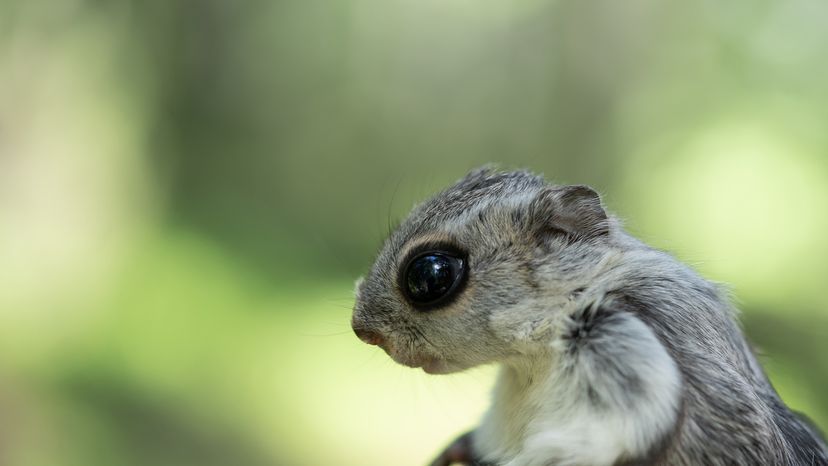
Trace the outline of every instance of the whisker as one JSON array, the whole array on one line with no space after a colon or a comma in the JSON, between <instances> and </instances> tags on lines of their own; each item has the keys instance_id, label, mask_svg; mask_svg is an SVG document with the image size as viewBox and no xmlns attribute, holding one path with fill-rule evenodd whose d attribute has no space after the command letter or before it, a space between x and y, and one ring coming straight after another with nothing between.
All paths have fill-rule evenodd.
<instances>
[{"instance_id":1,"label":"whisker","mask_svg":"<svg viewBox=\"0 0 828 466\"><path fill-rule=\"evenodd\" d=\"M351 331L340 331L342 332L337 332L322 334L305 333L301 333L298 335L305 337L329 337L345 335L353 332Z\"/></svg>"}]
</instances>

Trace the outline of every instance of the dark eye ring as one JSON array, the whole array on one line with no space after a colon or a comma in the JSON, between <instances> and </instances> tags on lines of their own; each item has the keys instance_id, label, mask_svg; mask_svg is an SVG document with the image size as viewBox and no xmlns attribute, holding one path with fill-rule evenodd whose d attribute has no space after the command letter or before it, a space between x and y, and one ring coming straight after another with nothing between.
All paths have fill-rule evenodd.
<instances>
[{"instance_id":1,"label":"dark eye ring","mask_svg":"<svg viewBox=\"0 0 828 466\"><path fill-rule=\"evenodd\" d=\"M404 294L409 301L421 310L433 309L439 305L445 305L457 295L465 281L467 274L467 261L464 255L455 251L440 249L421 252L408 260L403 271L400 284Z\"/></svg>"}]
</instances>

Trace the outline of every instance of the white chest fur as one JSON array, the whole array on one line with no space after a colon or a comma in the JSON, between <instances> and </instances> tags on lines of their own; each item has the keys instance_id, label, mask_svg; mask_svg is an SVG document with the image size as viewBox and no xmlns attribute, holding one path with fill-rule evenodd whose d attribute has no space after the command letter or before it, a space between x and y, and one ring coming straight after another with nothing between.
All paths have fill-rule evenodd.
<instances>
[{"instance_id":1,"label":"white chest fur","mask_svg":"<svg viewBox=\"0 0 828 466\"><path fill-rule=\"evenodd\" d=\"M610 465L623 458L634 458L646 454L675 424L680 403L681 377L675 363L650 329L633 315L622 313L593 335L587 336L575 350L564 349L544 358L522 365L504 365L495 388L492 406L475 434L475 449L488 461L507 466L590 465Z\"/></svg>"}]
</instances>

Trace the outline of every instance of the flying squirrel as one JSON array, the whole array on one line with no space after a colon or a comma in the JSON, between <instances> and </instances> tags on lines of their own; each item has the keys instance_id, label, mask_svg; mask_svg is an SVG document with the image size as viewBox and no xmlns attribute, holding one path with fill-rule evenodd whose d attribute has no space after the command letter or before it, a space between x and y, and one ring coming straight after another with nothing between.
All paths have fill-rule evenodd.
<instances>
[{"instance_id":1,"label":"flying squirrel","mask_svg":"<svg viewBox=\"0 0 828 466\"><path fill-rule=\"evenodd\" d=\"M482 167L414 209L385 242L369 273L358 282L351 325L361 341L381 347L395 362L436 374L451 373L494 362L500 366L491 405L478 427L454 441L433 461L432 466L458 464L495 466L716 465L828 465L828 451L819 433L807 420L791 411L776 393L739 328L727 292L666 253L649 247L625 232L618 221L606 212L598 194L586 185L551 185L541 177L524 171L502 172Z\"/></svg>"}]
</instances>

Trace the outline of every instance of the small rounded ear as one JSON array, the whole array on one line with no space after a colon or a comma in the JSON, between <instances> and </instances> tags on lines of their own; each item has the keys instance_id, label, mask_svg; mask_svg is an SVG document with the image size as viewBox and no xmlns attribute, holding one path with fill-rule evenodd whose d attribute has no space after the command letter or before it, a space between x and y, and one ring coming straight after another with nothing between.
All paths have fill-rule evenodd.
<instances>
[{"instance_id":1,"label":"small rounded ear","mask_svg":"<svg viewBox=\"0 0 828 466\"><path fill-rule=\"evenodd\" d=\"M546 237L551 234L563 234L572 240L592 238L608 234L609 228L607 215L601 203L600 196L590 187L582 185L547 187L537 194L530 204L529 211L530 220L535 234Z\"/></svg>"}]
</instances>

